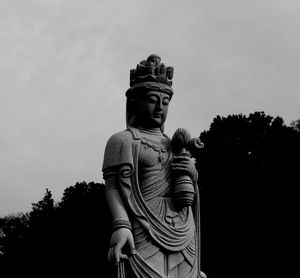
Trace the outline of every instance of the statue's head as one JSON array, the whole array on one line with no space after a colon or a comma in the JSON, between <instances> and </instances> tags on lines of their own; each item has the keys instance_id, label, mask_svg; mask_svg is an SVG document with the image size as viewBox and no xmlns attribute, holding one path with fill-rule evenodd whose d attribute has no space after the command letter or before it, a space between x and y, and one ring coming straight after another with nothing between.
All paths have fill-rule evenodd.
<instances>
[{"instance_id":1,"label":"statue's head","mask_svg":"<svg viewBox=\"0 0 300 278\"><path fill-rule=\"evenodd\" d=\"M168 110L168 106L173 94L172 86L172 82L174 67L167 67L161 62L161 58L153 53L147 59L140 62L135 69L130 70L130 88L126 91L127 103L126 111L127 117L127 127L137 127L141 126L147 128L159 127L162 131Z\"/></svg>"}]
</instances>

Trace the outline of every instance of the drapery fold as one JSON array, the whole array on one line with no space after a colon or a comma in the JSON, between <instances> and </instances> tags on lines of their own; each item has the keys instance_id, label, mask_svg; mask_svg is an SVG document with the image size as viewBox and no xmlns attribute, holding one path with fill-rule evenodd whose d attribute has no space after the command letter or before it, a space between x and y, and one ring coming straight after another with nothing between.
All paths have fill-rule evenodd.
<instances>
[{"instance_id":1,"label":"drapery fold","mask_svg":"<svg viewBox=\"0 0 300 278\"><path fill-rule=\"evenodd\" d=\"M183 278L192 278L201 277L200 267L200 237L199 192L196 185L196 196L194 204L193 212L191 207L185 208L182 215L175 215L170 209L171 205L167 195L166 197L160 196L166 190L171 178L169 170L159 172L155 175L144 173L145 184L139 184L138 170L138 161L141 141L138 130L127 130L122 133L120 133L110 139L106 147L105 156L103 167L103 174L104 178L111 173L116 173L111 170L118 167L119 183L120 192L133 226L133 233L136 227L140 227L148 234L148 238L141 238L141 242L146 246L151 240L155 243L150 249L150 254L155 253L159 249L167 250L167 253L181 252L186 260L192 267L190 273ZM165 278L162 275L146 262L141 253L137 252L137 254L129 257L131 267L137 278ZM177 217L181 218L174 225L173 220ZM121 270L119 278L124 273ZM136 236L137 243L138 245L138 236ZM174 267L171 263L170 268ZM168 216L170 220L168 223ZM164 221L161 220L165 217Z\"/></svg>"}]
</instances>

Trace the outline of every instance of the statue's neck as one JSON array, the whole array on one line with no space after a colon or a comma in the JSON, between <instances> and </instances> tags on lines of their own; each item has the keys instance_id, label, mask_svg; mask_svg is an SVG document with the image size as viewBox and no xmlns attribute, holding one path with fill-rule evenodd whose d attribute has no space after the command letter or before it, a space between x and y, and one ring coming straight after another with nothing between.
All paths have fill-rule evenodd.
<instances>
[{"instance_id":1,"label":"statue's neck","mask_svg":"<svg viewBox=\"0 0 300 278\"><path fill-rule=\"evenodd\" d=\"M140 132L142 137L150 139L156 141L160 142L164 137L160 128L148 128L146 129L142 127L140 127L138 128Z\"/></svg>"},{"instance_id":2,"label":"statue's neck","mask_svg":"<svg viewBox=\"0 0 300 278\"><path fill-rule=\"evenodd\" d=\"M156 135L162 135L162 133L160 128L146 128L148 129L141 127L137 128L141 131L140 132L147 134Z\"/></svg>"}]
</instances>

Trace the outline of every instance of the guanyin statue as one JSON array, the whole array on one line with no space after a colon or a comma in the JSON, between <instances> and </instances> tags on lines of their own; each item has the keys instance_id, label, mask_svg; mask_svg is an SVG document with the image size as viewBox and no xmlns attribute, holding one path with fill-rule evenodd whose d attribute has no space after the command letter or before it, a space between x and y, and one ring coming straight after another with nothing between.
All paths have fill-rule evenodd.
<instances>
[{"instance_id":1,"label":"guanyin statue","mask_svg":"<svg viewBox=\"0 0 300 278\"><path fill-rule=\"evenodd\" d=\"M126 115L127 129L111 136L106 145L103 166L103 175L105 182L106 196L112 216L112 233L108 257L110 262L117 267L113 277L164 278L195 278L206 277L200 270L200 226L199 193L197 185L198 174L196 170L194 161L189 154L189 147L193 141L185 130L179 130L173 141L164 133L164 124L167 116L169 104L173 96L172 83L174 69L163 64L160 57L156 55L150 55L147 59L140 62L135 69L130 71L130 87L127 91ZM187 184L188 189L187 195L184 191L174 192L176 181L183 190Z\"/></svg>"}]
</instances>

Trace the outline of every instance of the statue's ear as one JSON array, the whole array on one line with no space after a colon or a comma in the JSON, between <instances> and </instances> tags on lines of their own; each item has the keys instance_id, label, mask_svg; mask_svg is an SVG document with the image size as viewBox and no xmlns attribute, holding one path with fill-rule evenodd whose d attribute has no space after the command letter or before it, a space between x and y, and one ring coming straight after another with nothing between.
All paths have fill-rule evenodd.
<instances>
[{"instance_id":1,"label":"statue's ear","mask_svg":"<svg viewBox=\"0 0 300 278\"><path fill-rule=\"evenodd\" d=\"M126 106L126 124L127 128L134 127L136 124L136 105L137 101L136 99L128 98L127 97Z\"/></svg>"}]
</instances>

